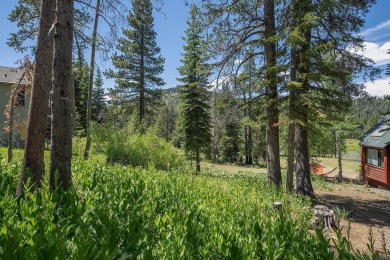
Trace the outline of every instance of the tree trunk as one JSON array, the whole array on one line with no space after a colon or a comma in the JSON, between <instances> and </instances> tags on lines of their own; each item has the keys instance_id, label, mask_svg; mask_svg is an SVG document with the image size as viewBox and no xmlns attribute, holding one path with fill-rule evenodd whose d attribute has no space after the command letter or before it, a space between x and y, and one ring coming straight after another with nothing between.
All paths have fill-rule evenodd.
<instances>
[{"instance_id":1,"label":"tree trunk","mask_svg":"<svg viewBox=\"0 0 390 260\"><path fill-rule=\"evenodd\" d=\"M245 158L245 164L248 164L249 157L248 150L248 128L245 124L244 129L244 140ZM244 89L243 94L243 102L245 106L244 111L244 118L246 118L248 114L247 113L248 110L246 106L247 101L246 96L246 92Z\"/></svg>"},{"instance_id":2,"label":"tree trunk","mask_svg":"<svg viewBox=\"0 0 390 260\"><path fill-rule=\"evenodd\" d=\"M89 77L88 95L87 104L86 130L86 144L83 156L85 160L87 160L89 156L89 152L91 144L90 129L91 116L92 102L92 97L93 85L94 75L95 59L96 45L97 33L99 17L100 7L100 0L97 0L96 7L94 25L92 37L91 56L90 70Z\"/></svg>"},{"instance_id":3,"label":"tree trunk","mask_svg":"<svg viewBox=\"0 0 390 260\"><path fill-rule=\"evenodd\" d=\"M292 83L290 87L289 106L289 121L288 136L288 144L287 167L286 190L290 193L292 193L293 189L294 163L295 157L295 123L296 118L294 113L296 109L295 104L296 95L295 91L294 83ZM291 73L290 77L292 82L296 82L297 80L296 73L298 65L297 62L296 51L293 49L291 52Z\"/></svg>"},{"instance_id":4,"label":"tree trunk","mask_svg":"<svg viewBox=\"0 0 390 260\"><path fill-rule=\"evenodd\" d=\"M297 124L296 129L296 136L295 134L297 154L296 171L297 176L296 179L296 193L314 198L314 193L311 181L310 170L309 154L308 147L308 133L307 129ZM307 118L307 113L303 116Z\"/></svg>"},{"instance_id":5,"label":"tree trunk","mask_svg":"<svg viewBox=\"0 0 390 260\"><path fill-rule=\"evenodd\" d=\"M310 83L306 75L310 73L310 59L309 55L311 40L311 28L307 28L303 33L303 35L305 42L301 44L298 54L300 58L297 72L300 75L299 80L302 84L302 85L297 93L300 103L295 107L299 107L299 112L295 111L300 122L300 124L296 126L296 143L297 161L296 172L297 176L296 183L296 193L315 198L313 188L311 182L308 143L308 132L307 128L308 120L308 107L303 100L302 102L303 97L309 93L310 89ZM299 3L302 7L300 15L304 17L306 13L310 12L311 0L306 0L304 1L299 1Z\"/></svg>"},{"instance_id":6,"label":"tree trunk","mask_svg":"<svg viewBox=\"0 0 390 260\"><path fill-rule=\"evenodd\" d=\"M267 162L268 180L270 184L280 188L281 182L280 156L279 145L279 129L276 125L278 122L278 103L277 80L277 75L275 71L276 61L276 44L271 38L275 36L275 23L274 4L274 0L264 0L264 32L266 40L264 47L266 71L267 93L267 122L266 126L267 152Z\"/></svg>"},{"instance_id":7,"label":"tree trunk","mask_svg":"<svg viewBox=\"0 0 390 260\"><path fill-rule=\"evenodd\" d=\"M196 174L197 176L200 172L200 148L198 147L196 147L196 152L195 150L196 154Z\"/></svg>"},{"instance_id":8,"label":"tree trunk","mask_svg":"<svg viewBox=\"0 0 390 260\"><path fill-rule=\"evenodd\" d=\"M49 103L49 95L52 85L52 69L53 47L53 38L50 29L54 23L55 11L54 13L55 1L51 0L42 0L41 4L40 21L38 31L38 36L35 55L35 61L34 72L28 119L27 134L24 152L24 158L16 193L18 195L22 195L25 183L27 179L26 172L30 172L32 176L32 180L36 188L41 188L43 176L45 171L44 156L45 140L47 116Z\"/></svg>"},{"instance_id":9,"label":"tree trunk","mask_svg":"<svg viewBox=\"0 0 390 260\"><path fill-rule=\"evenodd\" d=\"M250 125L248 128L248 164L252 164L253 162L252 150L253 144L252 132L252 128ZM253 91L249 90L249 101L248 114L250 119L252 120L252 92Z\"/></svg>"},{"instance_id":10,"label":"tree trunk","mask_svg":"<svg viewBox=\"0 0 390 260\"><path fill-rule=\"evenodd\" d=\"M213 125L212 135L213 141L213 162L217 162L218 147L217 146L217 124L216 101L217 90L217 86L215 86L213 92L213 98L212 102L213 106L213 111L212 115Z\"/></svg>"},{"instance_id":11,"label":"tree trunk","mask_svg":"<svg viewBox=\"0 0 390 260\"><path fill-rule=\"evenodd\" d=\"M288 132L288 145L287 166L287 171L286 186L286 190L290 193L294 192L293 191L293 181L294 171L295 147L295 124L290 123L289 125Z\"/></svg>"},{"instance_id":12,"label":"tree trunk","mask_svg":"<svg viewBox=\"0 0 390 260\"><path fill-rule=\"evenodd\" d=\"M341 142L339 137L336 132L336 145L338 161L338 170L339 168L338 175L338 181L341 182L342 182L343 178L342 173L342 159Z\"/></svg>"},{"instance_id":13,"label":"tree trunk","mask_svg":"<svg viewBox=\"0 0 390 260\"><path fill-rule=\"evenodd\" d=\"M53 84L52 109L52 137L50 159L50 166L49 185L52 191L58 187L67 190L72 184L71 168L72 148L72 130L73 124L72 119L74 116L71 112L71 88L73 87L72 68L72 44L73 28L74 6L74 0L65 1L61 0L56 0L56 21L54 41L53 62Z\"/></svg>"},{"instance_id":14,"label":"tree trunk","mask_svg":"<svg viewBox=\"0 0 390 260\"><path fill-rule=\"evenodd\" d=\"M14 122L15 98L15 94L16 94L19 87L20 80L16 87L15 88L12 92L10 98L10 103L8 125L9 129L8 146L8 162L11 162L13 158L13 142L14 126Z\"/></svg>"}]
</instances>

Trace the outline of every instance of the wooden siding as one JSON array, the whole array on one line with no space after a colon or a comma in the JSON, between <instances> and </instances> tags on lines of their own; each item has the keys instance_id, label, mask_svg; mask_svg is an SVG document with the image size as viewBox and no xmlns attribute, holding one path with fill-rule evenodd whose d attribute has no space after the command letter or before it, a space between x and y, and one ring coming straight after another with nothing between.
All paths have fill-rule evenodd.
<instances>
[{"instance_id":1,"label":"wooden siding","mask_svg":"<svg viewBox=\"0 0 390 260\"><path fill-rule=\"evenodd\" d=\"M361 163L361 169L363 172L364 179L364 183L369 184L376 186L381 186L385 187L390 188L390 163L389 159L390 153L390 146L388 146L384 149L380 149L385 151L384 152L384 168L372 165L366 163L366 156L367 156L366 152L366 148L368 148L379 149L375 147L368 147L362 146Z\"/></svg>"},{"instance_id":2,"label":"wooden siding","mask_svg":"<svg viewBox=\"0 0 390 260\"><path fill-rule=\"evenodd\" d=\"M385 169L383 168L378 167L366 164L364 165L365 177L371 179L384 183L386 183L387 179L385 173Z\"/></svg>"}]
</instances>

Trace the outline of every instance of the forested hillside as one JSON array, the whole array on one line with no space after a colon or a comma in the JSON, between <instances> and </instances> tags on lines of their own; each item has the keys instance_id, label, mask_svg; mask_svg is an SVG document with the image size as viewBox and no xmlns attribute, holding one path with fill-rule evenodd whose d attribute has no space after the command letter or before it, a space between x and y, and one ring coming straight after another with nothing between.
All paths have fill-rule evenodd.
<instances>
[{"instance_id":1,"label":"forested hillside","mask_svg":"<svg viewBox=\"0 0 390 260\"><path fill-rule=\"evenodd\" d=\"M352 134L350 138L358 139L377 122L384 115L390 113L390 96L384 97L374 97L360 98L353 100L353 102L350 111L351 114L358 127Z\"/></svg>"}]
</instances>

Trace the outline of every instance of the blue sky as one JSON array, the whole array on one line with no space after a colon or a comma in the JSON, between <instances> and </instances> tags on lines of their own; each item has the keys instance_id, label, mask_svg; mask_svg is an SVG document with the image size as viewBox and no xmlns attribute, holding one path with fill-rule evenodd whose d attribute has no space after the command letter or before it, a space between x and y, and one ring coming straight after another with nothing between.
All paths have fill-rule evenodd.
<instances>
[{"instance_id":1,"label":"blue sky","mask_svg":"<svg viewBox=\"0 0 390 260\"><path fill-rule=\"evenodd\" d=\"M185 6L184 0L166 0L162 9L163 13L155 13L155 29L157 33L157 41L161 49L163 57L166 59L165 70L162 76L166 83L166 87L173 87L179 83L175 80L179 75L176 68L181 65L180 61L181 57L183 42L182 38L186 27L185 21L190 7ZM384 68L386 63L390 63L390 54L387 54L387 50L390 49L390 0L377 0L377 4L373 6L366 18L366 23L362 31L362 35L364 35L367 47L363 54L373 59L376 63L378 67ZM16 25L8 21L7 16L17 2L16 0L2 0L2 7L0 10L0 65L14 67L16 61L22 58L26 54L30 54L29 50L25 54L17 53L11 48L7 46L6 41L10 33L17 30ZM390 77L385 76L383 72L382 78L378 79L373 83L371 82L366 83L367 91L373 95L377 96L390 95ZM108 67L112 66L110 60L103 62L99 60L98 65L103 71ZM114 82L111 80L105 80L105 87L113 87Z\"/></svg>"}]
</instances>

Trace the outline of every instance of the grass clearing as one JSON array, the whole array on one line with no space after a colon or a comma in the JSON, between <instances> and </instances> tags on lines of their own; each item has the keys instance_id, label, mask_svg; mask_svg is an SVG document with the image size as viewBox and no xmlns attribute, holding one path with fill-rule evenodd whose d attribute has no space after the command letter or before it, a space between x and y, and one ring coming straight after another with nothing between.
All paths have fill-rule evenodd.
<instances>
[{"instance_id":1,"label":"grass clearing","mask_svg":"<svg viewBox=\"0 0 390 260\"><path fill-rule=\"evenodd\" d=\"M357 139L346 139L346 151L349 152L356 152L360 154L361 152L361 147L359 145L359 140Z\"/></svg>"},{"instance_id":2,"label":"grass clearing","mask_svg":"<svg viewBox=\"0 0 390 260\"><path fill-rule=\"evenodd\" d=\"M166 172L153 169L133 168L119 165L109 166L98 166L92 161L75 160L73 164L73 187L66 193L50 193L46 185L38 195L33 191L26 192L25 199L19 200L14 196L19 173L20 164L1 163L0 188L0 258L8 259L65 258L88 259L136 258L145 259L257 259L261 258L270 259L284 258L289 259L332 259L337 255L355 255L362 254L351 250L348 241L344 241L335 249L337 253L331 249L329 240L319 231L309 232L312 215L308 199L286 194L283 190L274 190L268 185L266 175L248 171L236 173L209 169L199 176L176 171ZM283 207L281 211L273 209L274 201L282 201Z\"/></svg>"},{"instance_id":3,"label":"grass clearing","mask_svg":"<svg viewBox=\"0 0 390 260\"><path fill-rule=\"evenodd\" d=\"M267 172L266 168L262 168L258 167L255 165L251 166L239 165L230 164L214 163L207 162L203 161L205 162L201 162L201 167L202 167L207 171L211 170L214 171L224 172L225 171L231 173L253 173L257 174L258 173L262 173L262 174Z\"/></svg>"},{"instance_id":4,"label":"grass clearing","mask_svg":"<svg viewBox=\"0 0 390 260\"><path fill-rule=\"evenodd\" d=\"M343 171L353 171L358 172L360 169L360 160L352 158L343 158L342 161L342 165ZM325 166L324 171L325 173L330 171L334 169L334 168L338 166L338 163L337 158L319 157L318 156L318 160L321 162L319 163Z\"/></svg>"}]
</instances>

